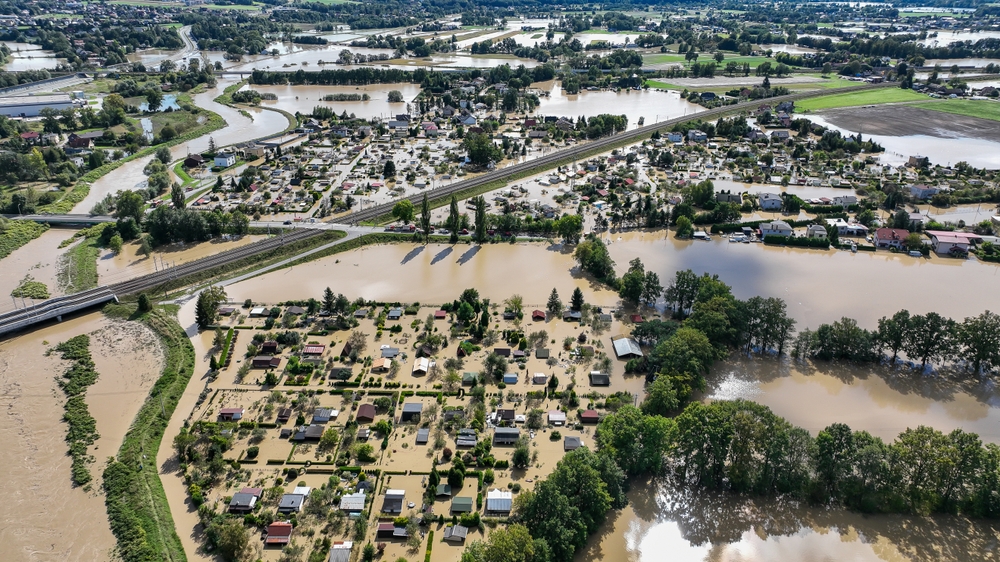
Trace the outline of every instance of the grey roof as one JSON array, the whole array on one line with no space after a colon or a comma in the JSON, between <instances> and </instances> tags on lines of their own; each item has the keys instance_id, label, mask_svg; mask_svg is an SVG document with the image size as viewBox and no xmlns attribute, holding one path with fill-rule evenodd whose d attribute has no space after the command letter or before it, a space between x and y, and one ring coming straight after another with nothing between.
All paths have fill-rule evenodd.
<instances>
[{"instance_id":1,"label":"grey roof","mask_svg":"<svg viewBox=\"0 0 1000 562\"><path fill-rule=\"evenodd\" d=\"M383 348L381 351L381 358L389 358L391 359L397 357L401 351L397 348L390 347L388 348Z\"/></svg>"},{"instance_id":2,"label":"grey roof","mask_svg":"<svg viewBox=\"0 0 1000 562\"><path fill-rule=\"evenodd\" d=\"M564 439L564 450L568 451L570 450L574 450L579 447L583 446L581 438L576 436L566 436Z\"/></svg>"},{"instance_id":3,"label":"grey roof","mask_svg":"<svg viewBox=\"0 0 1000 562\"><path fill-rule=\"evenodd\" d=\"M300 510L305 497L298 494L284 494L279 502L278 512L298 511Z\"/></svg>"},{"instance_id":4,"label":"grey roof","mask_svg":"<svg viewBox=\"0 0 1000 562\"><path fill-rule=\"evenodd\" d=\"M539 359L547 359L549 356L549 350L546 348L539 348L535 350L535 357Z\"/></svg>"},{"instance_id":5,"label":"grey roof","mask_svg":"<svg viewBox=\"0 0 1000 562\"><path fill-rule=\"evenodd\" d=\"M468 532L468 528L460 525L454 525L456 526L446 527L443 540L461 542L465 540Z\"/></svg>"},{"instance_id":6,"label":"grey roof","mask_svg":"<svg viewBox=\"0 0 1000 562\"><path fill-rule=\"evenodd\" d=\"M416 444L427 444L429 437L429 428L423 428L418 430L416 438Z\"/></svg>"},{"instance_id":7,"label":"grey roof","mask_svg":"<svg viewBox=\"0 0 1000 562\"><path fill-rule=\"evenodd\" d=\"M386 497L384 501L382 506L381 511L387 513L401 513L404 501L404 498L400 497Z\"/></svg>"},{"instance_id":8,"label":"grey roof","mask_svg":"<svg viewBox=\"0 0 1000 562\"><path fill-rule=\"evenodd\" d=\"M256 498L254 495L247 493L238 493L233 495L230 504L229 503L230 508L249 508L254 505Z\"/></svg>"},{"instance_id":9,"label":"grey roof","mask_svg":"<svg viewBox=\"0 0 1000 562\"><path fill-rule=\"evenodd\" d=\"M501 512L509 512L512 507L512 493L499 490L492 490L487 493L486 506L486 511Z\"/></svg>"},{"instance_id":10,"label":"grey roof","mask_svg":"<svg viewBox=\"0 0 1000 562\"><path fill-rule=\"evenodd\" d=\"M366 496L364 492L357 492L359 493L344 495L341 499L339 508L343 511L355 511L359 512L364 510Z\"/></svg>"},{"instance_id":11,"label":"grey roof","mask_svg":"<svg viewBox=\"0 0 1000 562\"><path fill-rule=\"evenodd\" d=\"M643 354L638 343L634 339L628 338L622 338L613 341L615 352L618 357L628 356L632 355L633 356L642 357Z\"/></svg>"},{"instance_id":12,"label":"grey roof","mask_svg":"<svg viewBox=\"0 0 1000 562\"><path fill-rule=\"evenodd\" d=\"M456 447L475 447L478 441L474 438L468 437L458 437L456 440Z\"/></svg>"},{"instance_id":13,"label":"grey roof","mask_svg":"<svg viewBox=\"0 0 1000 562\"><path fill-rule=\"evenodd\" d=\"M606 386L610 384L610 377L608 374L596 372L593 372L589 374L590 384L596 386Z\"/></svg>"},{"instance_id":14,"label":"grey roof","mask_svg":"<svg viewBox=\"0 0 1000 562\"><path fill-rule=\"evenodd\" d=\"M402 412L405 413L420 413L422 410L422 403L418 402L414 402L412 403L406 403L403 405Z\"/></svg>"},{"instance_id":15,"label":"grey roof","mask_svg":"<svg viewBox=\"0 0 1000 562\"><path fill-rule=\"evenodd\" d=\"M451 505L451 512L472 512L474 503L472 497L453 497Z\"/></svg>"},{"instance_id":16,"label":"grey roof","mask_svg":"<svg viewBox=\"0 0 1000 562\"><path fill-rule=\"evenodd\" d=\"M436 496L450 496L452 492L452 488L449 484L443 483L436 486Z\"/></svg>"},{"instance_id":17,"label":"grey roof","mask_svg":"<svg viewBox=\"0 0 1000 562\"><path fill-rule=\"evenodd\" d=\"M331 548L329 557L328 562L349 562L352 549L350 548Z\"/></svg>"}]
</instances>

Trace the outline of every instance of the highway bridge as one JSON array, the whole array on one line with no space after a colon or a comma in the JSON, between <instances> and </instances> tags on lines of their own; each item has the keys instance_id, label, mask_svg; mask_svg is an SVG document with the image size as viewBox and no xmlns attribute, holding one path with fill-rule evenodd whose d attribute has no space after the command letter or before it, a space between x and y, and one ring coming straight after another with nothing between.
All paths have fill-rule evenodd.
<instances>
[{"instance_id":1,"label":"highway bridge","mask_svg":"<svg viewBox=\"0 0 1000 562\"><path fill-rule=\"evenodd\" d=\"M37 305L0 315L0 336L52 319L60 320L64 315L114 300L121 296L154 289L169 281L231 263L253 255L273 250L285 244L302 240L318 235L325 229L342 227L329 223L318 223L307 228L298 228L269 239L112 285L48 300ZM576 158L580 158L644 139L654 132L668 129L677 124L697 120L713 120L731 113L756 107L764 103L772 104L834 94L860 91L885 87L897 87L894 83L865 85L798 93L736 104L659 122L615 135L555 152L537 159L492 171L477 177L422 192L408 197L415 205L419 205L425 193L429 199L439 201L451 195L481 187L492 182L518 179L530 173L539 173ZM397 200L348 214L337 219L351 225L344 225L350 236L330 245L345 241L371 229L354 226L361 222L373 220L389 213ZM84 215L38 215L42 217L79 217L84 220ZM91 217L92 220L102 221L111 217Z\"/></svg>"},{"instance_id":2,"label":"highway bridge","mask_svg":"<svg viewBox=\"0 0 1000 562\"><path fill-rule=\"evenodd\" d=\"M46 223L52 226L77 227L84 227L116 221L114 217L103 215L71 214L31 214L29 215L2 215L6 218L12 220L23 220L32 221L40 223Z\"/></svg>"}]
</instances>

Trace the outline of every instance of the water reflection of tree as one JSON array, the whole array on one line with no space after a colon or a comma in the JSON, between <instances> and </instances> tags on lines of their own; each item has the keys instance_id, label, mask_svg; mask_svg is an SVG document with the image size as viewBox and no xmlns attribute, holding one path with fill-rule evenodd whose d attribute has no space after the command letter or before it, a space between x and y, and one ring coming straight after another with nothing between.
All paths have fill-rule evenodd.
<instances>
[{"instance_id":1,"label":"water reflection of tree","mask_svg":"<svg viewBox=\"0 0 1000 562\"><path fill-rule=\"evenodd\" d=\"M996 548L1000 523L983 520L976 521L954 516L919 517L896 515L881 515L867 516L835 508L808 507L798 502L779 499L749 498L697 488L678 487L665 480L656 484L659 493L651 494L637 488L629 497L638 518L648 521L650 517L676 522L683 538L695 545L711 544L721 546L742 541L745 533L752 532L762 538L795 535L804 529L813 529L821 533L838 533L842 538L856 532L861 543L870 544L888 541L914 562L946 560L1000 560L1000 551ZM876 554L884 554L885 547L875 547Z\"/></svg>"},{"instance_id":2,"label":"water reflection of tree","mask_svg":"<svg viewBox=\"0 0 1000 562\"><path fill-rule=\"evenodd\" d=\"M968 377L955 378L941 373L925 374L901 365L895 367L883 364L865 364L857 365L846 362L801 361L786 357L778 359L771 357L749 357L733 355L724 368L715 370L715 374L709 380L710 387L729 375L741 380L767 383L791 376L794 370L806 376L825 375L836 379L846 385L852 385L876 376L891 389L903 395L914 395L941 402L954 400L956 393L964 392L984 403L990 403L997 397L994 385L986 380Z\"/></svg>"}]
</instances>

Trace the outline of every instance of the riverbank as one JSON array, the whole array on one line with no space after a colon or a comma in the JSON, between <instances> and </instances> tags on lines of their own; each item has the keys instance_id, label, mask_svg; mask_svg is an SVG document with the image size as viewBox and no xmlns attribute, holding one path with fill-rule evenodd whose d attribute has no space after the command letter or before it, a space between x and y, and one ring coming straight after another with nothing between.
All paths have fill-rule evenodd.
<instances>
[{"instance_id":1,"label":"riverbank","mask_svg":"<svg viewBox=\"0 0 1000 562\"><path fill-rule=\"evenodd\" d=\"M111 317L140 321L151 329L159 339L165 354L164 368L139 411L114 460L109 463L103 474L106 507L112 530L118 540L118 553L125 562L134 562L163 557L172 562L186 561L185 552L175 528L156 463L149 461L147 452L158 450L166 427L193 373L195 362L193 347L174 316L177 307L162 307L145 314L137 313L135 305L108 305L103 311Z\"/></svg>"}]
</instances>

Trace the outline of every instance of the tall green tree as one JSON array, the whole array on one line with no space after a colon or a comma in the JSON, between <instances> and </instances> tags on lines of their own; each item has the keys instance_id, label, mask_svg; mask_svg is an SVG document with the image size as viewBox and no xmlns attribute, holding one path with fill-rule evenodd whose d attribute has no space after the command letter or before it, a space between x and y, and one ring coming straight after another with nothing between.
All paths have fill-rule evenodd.
<instances>
[{"instance_id":1,"label":"tall green tree","mask_svg":"<svg viewBox=\"0 0 1000 562\"><path fill-rule=\"evenodd\" d=\"M1000 365L1000 315L986 311L978 316L965 319L958 328L957 333L962 349L962 356L968 363L973 373L989 372Z\"/></svg>"},{"instance_id":2,"label":"tall green tree","mask_svg":"<svg viewBox=\"0 0 1000 562\"><path fill-rule=\"evenodd\" d=\"M563 309L563 305L556 288L553 288L547 302L546 309L550 317L557 318L561 315Z\"/></svg>"},{"instance_id":3,"label":"tall green tree","mask_svg":"<svg viewBox=\"0 0 1000 562\"><path fill-rule=\"evenodd\" d=\"M924 315L915 315L911 317L910 328L910 334L905 347L905 351L911 360L921 360L921 370L926 367L927 363L950 358L953 354L955 349L955 323L950 319L946 318L935 312L931 312Z\"/></svg>"},{"instance_id":4,"label":"tall green tree","mask_svg":"<svg viewBox=\"0 0 1000 562\"><path fill-rule=\"evenodd\" d=\"M486 204L485 200L482 196L478 196L474 199L475 211L475 239L477 243L481 243L485 242L487 229L486 208Z\"/></svg>"},{"instance_id":5,"label":"tall green tree","mask_svg":"<svg viewBox=\"0 0 1000 562\"><path fill-rule=\"evenodd\" d=\"M333 292L329 286L324 291L323 296L322 311L328 314L332 314L335 309L335 297Z\"/></svg>"},{"instance_id":6,"label":"tall green tree","mask_svg":"<svg viewBox=\"0 0 1000 562\"><path fill-rule=\"evenodd\" d=\"M201 291L198 296L196 304L196 322L200 329L205 329L216 321L218 306L225 301L227 297L224 289L220 286L213 286Z\"/></svg>"},{"instance_id":7,"label":"tall green tree","mask_svg":"<svg viewBox=\"0 0 1000 562\"><path fill-rule=\"evenodd\" d=\"M571 296L570 306L573 311L581 311L584 304L584 296L581 289L578 287L576 287L573 292Z\"/></svg>"},{"instance_id":8,"label":"tall green tree","mask_svg":"<svg viewBox=\"0 0 1000 562\"><path fill-rule=\"evenodd\" d=\"M450 241L453 245L459 241L459 236L460 218L457 198L453 193L449 208L449 215L447 221L447 227L450 232Z\"/></svg>"},{"instance_id":9,"label":"tall green tree","mask_svg":"<svg viewBox=\"0 0 1000 562\"><path fill-rule=\"evenodd\" d=\"M890 363L895 363L898 355L903 349L910 336L910 328L911 320L910 313L905 309L899 311L891 317L883 317L878 321L877 340L880 349L886 349L892 353Z\"/></svg>"},{"instance_id":10,"label":"tall green tree","mask_svg":"<svg viewBox=\"0 0 1000 562\"><path fill-rule=\"evenodd\" d=\"M391 214L399 221L407 224L413 221L415 214L414 206L408 199L404 199L397 202L393 207Z\"/></svg>"},{"instance_id":11,"label":"tall green tree","mask_svg":"<svg viewBox=\"0 0 1000 562\"><path fill-rule=\"evenodd\" d=\"M423 195L421 206L421 228L424 234L425 240L429 239L431 223L431 211L426 191Z\"/></svg>"},{"instance_id":12,"label":"tall green tree","mask_svg":"<svg viewBox=\"0 0 1000 562\"><path fill-rule=\"evenodd\" d=\"M178 209L181 209L185 208L185 194L183 189L178 183L174 183L171 188L171 202L174 207Z\"/></svg>"}]
</instances>

